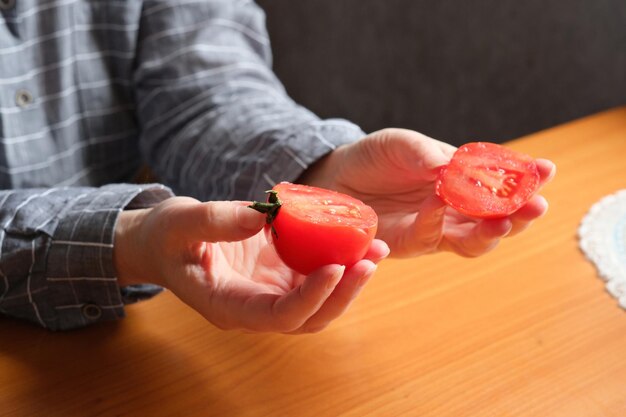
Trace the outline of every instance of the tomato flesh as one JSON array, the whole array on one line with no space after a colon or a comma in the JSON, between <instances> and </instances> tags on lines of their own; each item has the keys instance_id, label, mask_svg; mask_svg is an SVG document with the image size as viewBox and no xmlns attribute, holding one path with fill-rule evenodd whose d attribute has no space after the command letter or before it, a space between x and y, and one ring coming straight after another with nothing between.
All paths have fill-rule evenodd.
<instances>
[{"instance_id":1,"label":"tomato flesh","mask_svg":"<svg viewBox=\"0 0 626 417\"><path fill-rule=\"evenodd\" d=\"M538 190L540 177L535 161L532 157L512 150L497 144L485 142L476 142L463 145L454 154L449 164L441 169L436 184L436 194L452 207L463 214L473 217L482 218L498 218L508 216L523 206Z\"/></svg>"},{"instance_id":2,"label":"tomato flesh","mask_svg":"<svg viewBox=\"0 0 626 417\"><path fill-rule=\"evenodd\" d=\"M378 220L374 210L359 200L341 193L310 186L283 182L273 188L282 204L272 224L265 227L273 245L282 261L291 268L303 274L309 274L320 267L328 264L353 265L364 257L376 233ZM273 225L275 234L270 230Z\"/></svg>"}]
</instances>

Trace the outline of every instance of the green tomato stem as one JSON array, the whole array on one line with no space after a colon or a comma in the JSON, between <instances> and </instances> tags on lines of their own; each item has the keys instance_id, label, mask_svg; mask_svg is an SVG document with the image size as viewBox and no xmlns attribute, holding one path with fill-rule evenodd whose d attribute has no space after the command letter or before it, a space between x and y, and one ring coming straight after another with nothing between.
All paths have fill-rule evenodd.
<instances>
[{"instance_id":1,"label":"green tomato stem","mask_svg":"<svg viewBox=\"0 0 626 417\"><path fill-rule=\"evenodd\" d=\"M266 214L266 223L270 225L271 231L274 238L278 239L278 233L274 227L273 223L282 205L281 201L278 197L278 193L273 190L269 190L265 192L268 194L268 198L267 202L258 202L254 201L251 205L247 206L261 213Z\"/></svg>"}]
</instances>

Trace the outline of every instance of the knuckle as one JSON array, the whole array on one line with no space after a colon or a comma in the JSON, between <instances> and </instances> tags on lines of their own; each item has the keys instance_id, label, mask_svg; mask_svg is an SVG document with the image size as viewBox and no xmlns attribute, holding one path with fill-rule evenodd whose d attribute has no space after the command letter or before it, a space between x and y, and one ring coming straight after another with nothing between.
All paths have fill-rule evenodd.
<instances>
[{"instance_id":1,"label":"knuckle","mask_svg":"<svg viewBox=\"0 0 626 417\"><path fill-rule=\"evenodd\" d=\"M290 333L296 331L303 324L286 314L280 314L275 316L273 326L275 331L281 333Z\"/></svg>"},{"instance_id":2,"label":"knuckle","mask_svg":"<svg viewBox=\"0 0 626 417\"><path fill-rule=\"evenodd\" d=\"M473 247L465 248L461 254L463 256L467 258L476 258L485 254L493 250L498 245L498 241L478 247Z\"/></svg>"},{"instance_id":3,"label":"knuckle","mask_svg":"<svg viewBox=\"0 0 626 417\"><path fill-rule=\"evenodd\" d=\"M324 323L322 324L317 324L305 326L303 330L304 333L313 334L319 333L328 327L328 323Z\"/></svg>"},{"instance_id":4,"label":"knuckle","mask_svg":"<svg viewBox=\"0 0 626 417\"><path fill-rule=\"evenodd\" d=\"M398 134L400 130L401 129L386 127L388 128L384 128L378 131L378 134L384 137L394 136Z\"/></svg>"},{"instance_id":5,"label":"knuckle","mask_svg":"<svg viewBox=\"0 0 626 417\"><path fill-rule=\"evenodd\" d=\"M286 334L296 332L300 326L291 322L285 321L287 322L277 323L275 327L275 331L279 333L284 333Z\"/></svg>"},{"instance_id":6,"label":"knuckle","mask_svg":"<svg viewBox=\"0 0 626 417\"><path fill-rule=\"evenodd\" d=\"M219 211L217 205L213 202L207 202L209 203L205 203L205 214L206 224L208 225L212 224L216 222L219 216Z\"/></svg>"},{"instance_id":7,"label":"knuckle","mask_svg":"<svg viewBox=\"0 0 626 417\"><path fill-rule=\"evenodd\" d=\"M422 252L427 253L433 252L438 246L442 238L441 234L428 234L420 238L421 242L421 248Z\"/></svg>"}]
</instances>

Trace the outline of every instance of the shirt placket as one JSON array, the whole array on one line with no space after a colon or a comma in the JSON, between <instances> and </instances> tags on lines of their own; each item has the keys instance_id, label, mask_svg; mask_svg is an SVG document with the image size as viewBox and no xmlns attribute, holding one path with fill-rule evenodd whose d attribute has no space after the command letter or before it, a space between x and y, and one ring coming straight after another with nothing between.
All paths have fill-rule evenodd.
<instances>
[{"instance_id":1,"label":"shirt placket","mask_svg":"<svg viewBox=\"0 0 626 417\"><path fill-rule=\"evenodd\" d=\"M0 44L0 68L6 69L0 75L0 102L1 114L0 137L2 141L2 153L0 161L0 185L4 188L20 187L19 175L15 171L15 167L21 167L29 164L31 159L29 152L20 139L28 130L22 112L27 111L34 103L36 99L34 92L34 77L28 76L31 72L36 70L30 61L29 56L19 47L28 41L25 26L24 12L33 7L29 0L0 0L0 11L3 17Z\"/></svg>"}]
</instances>

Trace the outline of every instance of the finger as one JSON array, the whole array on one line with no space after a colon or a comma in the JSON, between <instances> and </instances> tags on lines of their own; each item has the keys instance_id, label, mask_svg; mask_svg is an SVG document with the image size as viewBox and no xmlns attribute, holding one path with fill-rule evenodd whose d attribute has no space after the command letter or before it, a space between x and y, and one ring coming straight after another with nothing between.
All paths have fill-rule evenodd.
<instances>
[{"instance_id":1,"label":"finger","mask_svg":"<svg viewBox=\"0 0 626 417\"><path fill-rule=\"evenodd\" d=\"M242 318L245 328L258 331L271 331L289 333L300 327L312 316L316 313L332 293L342 278L346 267L338 265L328 265L317 270L308 276L301 285L282 296L263 294L250 298L246 303Z\"/></svg>"},{"instance_id":2,"label":"finger","mask_svg":"<svg viewBox=\"0 0 626 417\"><path fill-rule=\"evenodd\" d=\"M476 257L488 252L497 246L501 238L507 236L510 232L512 228L512 224L511 220L507 218L495 219L483 220L477 223L466 235L456 236L451 236L447 241L443 249L451 250L463 256L470 257Z\"/></svg>"},{"instance_id":3,"label":"finger","mask_svg":"<svg viewBox=\"0 0 626 417\"><path fill-rule=\"evenodd\" d=\"M221 202L193 203L188 204L186 208L177 212L177 226L186 232L188 236L199 241L222 242L239 241L251 237L260 231L265 223L265 216L247 207L249 203L245 202L219 201Z\"/></svg>"},{"instance_id":4,"label":"finger","mask_svg":"<svg viewBox=\"0 0 626 417\"><path fill-rule=\"evenodd\" d=\"M291 333L313 333L321 331L325 328L334 320L343 314L348 308L374 274L377 267L374 263L368 260L362 260L346 271L345 274L335 289L318 311L312 316L300 327Z\"/></svg>"},{"instance_id":5,"label":"finger","mask_svg":"<svg viewBox=\"0 0 626 417\"><path fill-rule=\"evenodd\" d=\"M547 200L542 196L536 195L525 205L510 216L512 223L512 229L508 236L514 236L527 229L533 221L542 216L547 212L548 206ZM536 161L540 179L540 187L550 182L556 174L556 166L552 161L545 159L537 159Z\"/></svg>"},{"instance_id":6,"label":"finger","mask_svg":"<svg viewBox=\"0 0 626 417\"><path fill-rule=\"evenodd\" d=\"M376 263L380 262L388 256L390 252L388 245L383 241L379 239L374 239L370 247L364 257L366 259Z\"/></svg>"},{"instance_id":7,"label":"finger","mask_svg":"<svg viewBox=\"0 0 626 417\"><path fill-rule=\"evenodd\" d=\"M512 228L508 236L513 236L528 228L533 221L544 215L548 209L548 202L543 196L537 195L532 198L528 203L510 216L512 223Z\"/></svg>"},{"instance_id":8,"label":"finger","mask_svg":"<svg viewBox=\"0 0 626 417\"><path fill-rule=\"evenodd\" d=\"M442 169L449 164L449 163L457 149L457 148L445 142L437 141L433 139L437 146L439 151L436 156L437 157L431 159L427 168L429 169L429 177L432 181L436 180L439 176Z\"/></svg>"},{"instance_id":9,"label":"finger","mask_svg":"<svg viewBox=\"0 0 626 417\"><path fill-rule=\"evenodd\" d=\"M362 259L370 261L375 264L377 264L390 255L390 250L387 244L382 240L378 239L374 239L370 247L367 252ZM305 276L301 276L301 277L294 280L295 285L299 285L307 279ZM348 268L348 270L352 270L354 268L354 264L352 267ZM341 282L343 282L343 277Z\"/></svg>"},{"instance_id":10,"label":"finger","mask_svg":"<svg viewBox=\"0 0 626 417\"><path fill-rule=\"evenodd\" d=\"M419 207L419 211L412 226L402 234L402 240L393 255L397 257L406 257L415 256L435 251L438 247L443 235L444 215L445 215L446 205L440 198L433 194L425 199Z\"/></svg>"},{"instance_id":11,"label":"finger","mask_svg":"<svg viewBox=\"0 0 626 417\"><path fill-rule=\"evenodd\" d=\"M556 174L556 165L552 161L545 159L536 159L536 163L540 178L540 184L543 185L549 182L553 179Z\"/></svg>"},{"instance_id":12,"label":"finger","mask_svg":"<svg viewBox=\"0 0 626 417\"><path fill-rule=\"evenodd\" d=\"M417 144L415 149L416 155L421 155L422 161L421 163L426 171L426 179L432 181L436 180L442 168L449 163L454 152L455 148L451 146L435 140L433 139L427 138L427 140Z\"/></svg>"},{"instance_id":13,"label":"finger","mask_svg":"<svg viewBox=\"0 0 626 417\"><path fill-rule=\"evenodd\" d=\"M488 252L497 246L500 240L501 239L509 234L512 228L512 222L508 219L494 219L484 220L476 224L470 236L466 237L465 246L467 253L470 257L476 257Z\"/></svg>"},{"instance_id":14,"label":"finger","mask_svg":"<svg viewBox=\"0 0 626 417\"><path fill-rule=\"evenodd\" d=\"M397 153L399 160L403 161L403 165L410 168L411 172L417 173L417 176L428 181L432 181L437 177L440 167L448 163L455 149L450 145L441 142L415 131L405 129L393 128L387 128L373 134L374 137L380 137L394 140L394 149Z\"/></svg>"}]
</instances>

